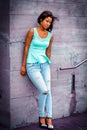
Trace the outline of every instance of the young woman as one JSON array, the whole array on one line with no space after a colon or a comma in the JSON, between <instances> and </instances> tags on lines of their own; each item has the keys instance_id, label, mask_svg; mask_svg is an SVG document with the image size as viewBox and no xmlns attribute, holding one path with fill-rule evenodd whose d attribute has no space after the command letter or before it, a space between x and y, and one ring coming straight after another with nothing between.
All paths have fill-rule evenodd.
<instances>
[{"instance_id":1,"label":"young woman","mask_svg":"<svg viewBox=\"0 0 87 130\"><path fill-rule=\"evenodd\" d=\"M50 65L51 61L50 60L51 54L51 50L53 39L52 33L51 32L53 28L53 23L56 18L56 17L53 16L52 12L48 11L45 11L41 13L37 20L37 21L39 24L37 27L33 28L30 29L27 34L26 39L23 56L23 58L21 70L21 75L25 75L27 71L27 74L34 85L39 91L39 124L41 128L53 129L54 127L52 123L52 103L51 86L51 82Z\"/></svg>"}]
</instances>

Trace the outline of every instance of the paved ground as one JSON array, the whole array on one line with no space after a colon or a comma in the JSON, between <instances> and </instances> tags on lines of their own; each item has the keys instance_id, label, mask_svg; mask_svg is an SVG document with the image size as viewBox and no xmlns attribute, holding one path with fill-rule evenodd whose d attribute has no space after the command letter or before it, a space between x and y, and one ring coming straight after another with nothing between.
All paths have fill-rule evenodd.
<instances>
[{"instance_id":1,"label":"paved ground","mask_svg":"<svg viewBox=\"0 0 87 130\"><path fill-rule=\"evenodd\" d=\"M53 120L53 123L55 127L54 130L87 130L87 113L84 113L80 114L72 116L59 119ZM38 124L32 124L29 126L23 127L21 128L17 128L13 130L41 130L43 129L39 128ZM0 126L0 130L8 130L10 129Z\"/></svg>"}]
</instances>

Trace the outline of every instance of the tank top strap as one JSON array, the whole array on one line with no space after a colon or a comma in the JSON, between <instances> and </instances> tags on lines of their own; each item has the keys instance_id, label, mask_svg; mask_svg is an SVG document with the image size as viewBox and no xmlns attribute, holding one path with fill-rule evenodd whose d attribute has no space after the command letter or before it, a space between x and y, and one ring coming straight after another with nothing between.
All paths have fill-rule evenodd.
<instances>
[{"instance_id":1,"label":"tank top strap","mask_svg":"<svg viewBox=\"0 0 87 130\"><path fill-rule=\"evenodd\" d=\"M50 32L48 32L48 38L50 39L52 37L52 33Z\"/></svg>"},{"instance_id":2,"label":"tank top strap","mask_svg":"<svg viewBox=\"0 0 87 130\"><path fill-rule=\"evenodd\" d=\"M34 28L34 36L38 36L36 28Z\"/></svg>"}]
</instances>

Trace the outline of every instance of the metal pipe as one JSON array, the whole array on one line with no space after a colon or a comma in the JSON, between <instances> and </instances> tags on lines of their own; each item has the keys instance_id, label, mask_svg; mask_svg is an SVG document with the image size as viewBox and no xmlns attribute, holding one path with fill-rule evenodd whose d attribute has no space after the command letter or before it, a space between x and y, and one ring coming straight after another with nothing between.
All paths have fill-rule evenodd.
<instances>
[{"instance_id":1,"label":"metal pipe","mask_svg":"<svg viewBox=\"0 0 87 130\"><path fill-rule=\"evenodd\" d=\"M74 69L78 67L84 63L87 62L87 59L86 59L82 61L78 64L72 67L60 68L60 70L65 70Z\"/></svg>"}]
</instances>

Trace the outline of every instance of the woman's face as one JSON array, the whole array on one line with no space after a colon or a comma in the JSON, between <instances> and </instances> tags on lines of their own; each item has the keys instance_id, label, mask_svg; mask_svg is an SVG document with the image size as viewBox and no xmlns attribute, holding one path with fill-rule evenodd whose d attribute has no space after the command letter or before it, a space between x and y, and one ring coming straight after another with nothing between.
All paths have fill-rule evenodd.
<instances>
[{"instance_id":1,"label":"woman's face","mask_svg":"<svg viewBox=\"0 0 87 130\"><path fill-rule=\"evenodd\" d=\"M50 26L52 22L52 18L50 17L46 17L45 19L41 21L40 25L45 29L48 29Z\"/></svg>"}]
</instances>

